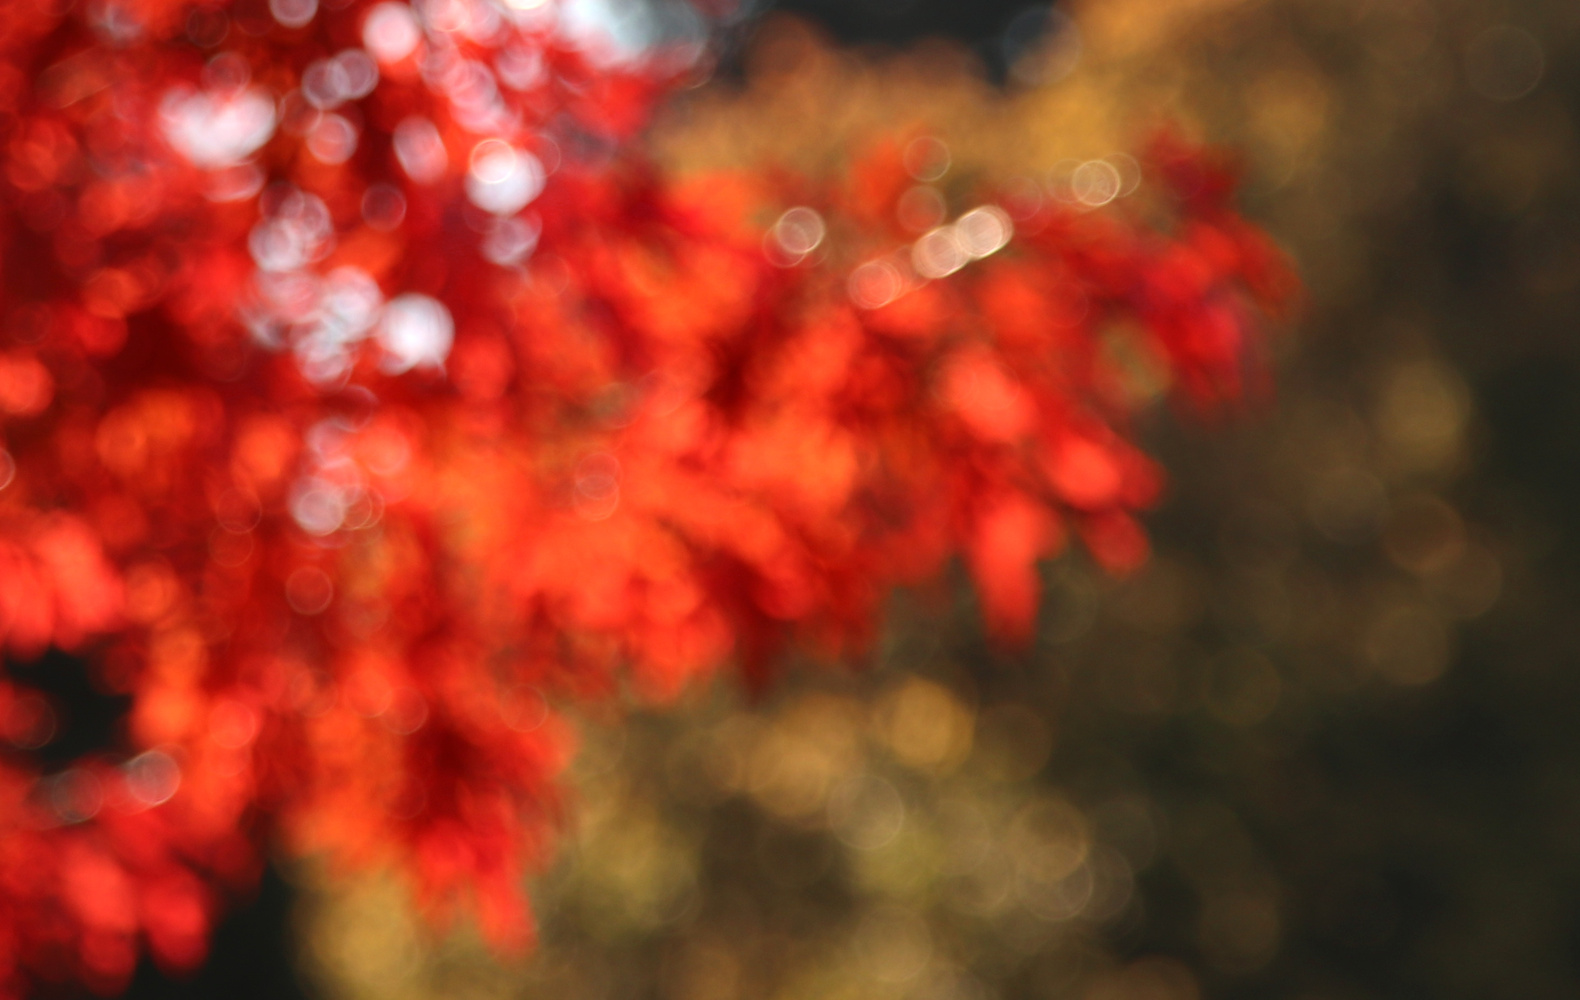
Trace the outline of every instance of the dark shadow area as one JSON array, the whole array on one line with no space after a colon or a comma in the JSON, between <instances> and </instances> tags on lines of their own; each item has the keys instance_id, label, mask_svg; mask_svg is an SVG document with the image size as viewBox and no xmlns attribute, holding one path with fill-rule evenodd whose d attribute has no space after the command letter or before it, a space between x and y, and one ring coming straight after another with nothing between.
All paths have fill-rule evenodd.
<instances>
[{"instance_id":1,"label":"dark shadow area","mask_svg":"<svg viewBox=\"0 0 1580 1000\"><path fill-rule=\"evenodd\" d=\"M310 996L297 977L294 942L290 931L294 891L272 864L266 870L254 896L229 912L215 930L208 962L190 978L177 978L164 974L145 957L140 964L132 984L122 996L139 1000L307 1000Z\"/></svg>"},{"instance_id":2,"label":"dark shadow area","mask_svg":"<svg viewBox=\"0 0 1580 1000\"><path fill-rule=\"evenodd\" d=\"M105 691L92 677L87 659L51 648L39 658L25 662L8 661L5 668L7 677L21 686L37 692L49 706L53 724L44 743L27 751L46 771L58 769L87 754L113 751L120 741L120 726L130 698Z\"/></svg>"},{"instance_id":3,"label":"dark shadow area","mask_svg":"<svg viewBox=\"0 0 1580 1000\"><path fill-rule=\"evenodd\" d=\"M1067 20L1050 4L1029 4L1021 0L984 0L972 3L941 0L773 0L768 9L795 14L817 22L842 44L857 45L899 46L930 38L947 38L972 47L994 82L1004 83L1014 62L1037 46L1049 32L1067 29Z\"/></svg>"}]
</instances>

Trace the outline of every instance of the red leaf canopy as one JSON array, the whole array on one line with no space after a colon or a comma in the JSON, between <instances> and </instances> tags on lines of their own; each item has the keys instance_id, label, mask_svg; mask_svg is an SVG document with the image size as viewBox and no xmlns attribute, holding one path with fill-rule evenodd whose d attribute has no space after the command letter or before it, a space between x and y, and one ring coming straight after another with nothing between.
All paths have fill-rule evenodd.
<instances>
[{"instance_id":1,"label":"red leaf canopy","mask_svg":"<svg viewBox=\"0 0 1580 1000\"><path fill-rule=\"evenodd\" d=\"M637 59L592 40L548 0L379 1L17 0L0 12L0 565L0 643L14 664L55 649L81 654L99 686L130 701L117 743L44 775L36 755L69 709L12 680L0 681L0 886L0 996L69 977L110 993L129 977L141 948L175 970L200 964L222 888L253 879L266 839L351 862L401 865L440 911L463 899L502 944L530 936L520 880L551 832L568 734L550 706L630 686L658 698L732 660L757 677L792 638L847 652L867 641L887 589L928 579L960 555L977 583L990 627L1008 640L1027 636L1038 608L1037 565L1076 535L1099 563L1123 572L1147 557L1135 514L1158 496L1161 474L1125 435L1135 358L1208 407L1246 391L1249 303L1277 304L1289 285L1278 254L1229 208L1233 176L1211 157L1171 139L1151 150L1151 215L1090 210L1105 198L984 190L943 217L917 222L917 147L882 146L835 179L764 174L671 179L645 160L636 134L678 63L663 51Z\"/></svg>"}]
</instances>

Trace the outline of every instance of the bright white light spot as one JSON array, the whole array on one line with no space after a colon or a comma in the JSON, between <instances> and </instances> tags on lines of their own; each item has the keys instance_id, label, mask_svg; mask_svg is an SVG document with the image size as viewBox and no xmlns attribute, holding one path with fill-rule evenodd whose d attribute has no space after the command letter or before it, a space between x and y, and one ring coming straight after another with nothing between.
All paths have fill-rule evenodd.
<instances>
[{"instance_id":1,"label":"bright white light spot","mask_svg":"<svg viewBox=\"0 0 1580 1000\"><path fill-rule=\"evenodd\" d=\"M541 231L541 222L535 218L504 218L498 220L483 241L482 252L486 259L501 266L514 266L526 258L536 247Z\"/></svg>"},{"instance_id":2,"label":"bright white light spot","mask_svg":"<svg viewBox=\"0 0 1580 1000\"><path fill-rule=\"evenodd\" d=\"M383 2L370 10L363 26L363 44L379 62L388 64L398 62L412 53L421 40L421 31L414 13L407 4L395 2Z\"/></svg>"},{"instance_id":3,"label":"bright white light spot","mask_svg":"<svg viewBox=\"0 0 1580 1000\"><path fill-rule=\"evenodd\" d=\"M798 258L804 257L822 243L826 233L826 226L821 216L815 211L806 207L796 207L785 212L773 226L773 236L785 254Z\"/></svg>"},{"instance_id":4,"label":"bright white light spot","mask_svg":"<svg viewBox=\"0 0 1580 1000\"><path fill-rule=\"evenodd\" d=\"M491 43L499 34L504 22L501 11L496 4L474 2L470 5L468 21L461 31L472 42L485 45Z\"/></svg>"},{"instance_id":5,"label":"bright white light spot","mask_svg":"<svg viewBox=\"0 0 1580 1000\"><path fill-rule=\"evenodd\" d=\"M348 498L340 487L325 480L314 478L309 478L297 484L290 497L289 506L293 518L304 531L315 536L326 536L337 530L344 520L348 505Z\"/></svg>"},{"instance_id":6,"label":"bright white light spot","mask_svg":"<svg viewBox=\"0 0 1580 1000\"><path fill-rule=\"evenodd\" d=\"M1012 222L1006 212L994 206L984 206L965 213L955 224L954 229L956 242L967 255L973 258L985 257L1003 248L1010 240L1013 230Z\"/></svg>"},{"instance_id":7,"label":"bright white light spot","mask_svg":"<svg viewBox=\"0 0 1580 1000\"><path fill-rule=\"evenodd\" d=\"M424 23L433 30L445 33L468 33L473 19L480 12L467 0L419 0L418 6Z\"/></svg>"},{"instance_id":8,"label":"bright white light spot","mask_svg":"<svg viewBox=\"0 0 1580 1000\"><path fill-rule=\"evenodd\" d=\"M448 154L442 138L433 123L425 118L409 117L398 124L393 133L393 143L397 159L403 169L412 180L425 184L435 182L443 176L448 166Z\"/></svg>"},{"instance_id":9,"label":"bright white light spot","mask_svg":"<svg viewBox=\"0 0 1580 1000\"><path fill-rule=\"evenodd\" d=\"M344 340L320 324L297 338L292 347L299 368L308 381L321 389L336 386L349 376L354 361Z\"/></svg>"},{"instance_id":10,"label":"bright white light spot","mask_svg":"<svg viewBox=\"0 0 1580 1000\"><path fill-rule=\"evenodd\" d=\"M564 0L559 5L559 28L561 36L580 48L596 62L611 66L629 62L642 54L656 39L650 12L635 4L622 3L617 0Z\"/></svg>"},{"instance_id":11,"label":"bright white light spot","mask_svg":"<svg viewBox=\"0 0 1580 1000\"><path fill-rule=\"evenodd\" d=\"M931 279L942 278L960 269L969 259L957 238L952 226L944 226L935 229L919 238L913 246L911 257L913 267L920 276Z\"/></svg>"},{"instance_id":12,"label":"bright white light spot","mask_svg":"<svg viewBox=\"0 0 1580 1000\"><path fill-rule=\"evenodd\" d=\"M503 0L503 13L514 24L535 34L543 34L554 30L559 19L558 5L550 0Z\"/></svg>"},{"instance_id":13,"label":"bright white light spot","mask_svg":"<svg viewBox=\"0 0 1580 1000\"><path fill-rule=\"evenodd\" d=\"M339 72L339 78L342 89L340 95L343 100L358 100L370 94L377 84L379 77L377 64L368 53L360 49L347 49L338 54L333 61Z\"/></svg>"},{"instance_id":14,"label":"bright white light spot","mask_svg":"<svg viewBox=\"0 0 1580 1000\"><path fill-rule=\"evenodd\" d=\"M148 807L160 805L174 796L181 783L181 769L175 760L167 754L157 750L150 750L126 762L122 767L128 792L139 803Z\"/></svg>"},{"instance_id":15,"label":"bright white light spot","mask_svg":"<svg viewBox=\"0 0 1580 1000\"><path fill-rule=\"evenodd\" d=\"M304 436L305 444L321 467L349 467L352 461L347 453L348 442L354 427L345 417L332 417L318 422L308 429Z\"/></svg>"},{"instance_id":16,"label":"bright white light spot","mask_svg":"<svg viewBox=\"0 0 1580 1000\"><path fill-rule=\"evenodd\" d=\"M364 221L373 229L387 232L395 229L403 222L406 212L406 200L400 190L392 185L379 183L368 186L363 196L361 209Z\"/></svg>"},{"instance_id":17,"label":"bright white light spot","mask_svg":"<svg viewBox=\"0 0 1580 1000\"><path fill-rule=\"evenodd\" d=\"M317 0L270 0L269 8L276 21L287 28L301 28L311 22L317 12L318 6Z\"/></svg>"},{"instance_id":18,"label":"bright white light spot","mask_svg":"<svg viewBox=\"0 0 1580 1000\"><path fill-rule=\"evenodd\" d=\"M452 115L456 123L473 135L486 135L512 131L519 122L496 94L490 101L476 105L467 105L452 102Z\"/></svg>"},{"instance_id":19,"label":"bright white light spot","mask_svg":"<svg viewBox=\"0 0 1580 1000\"><path fill-rule=\"evenodd\" d=\"M278 318L288 323L299 323L309 321L316 313L319 305L321 281L315 273L297 271L271 272L265 271L254 276L254 284L264 301Z\"/></svg>"},{"instance_id":20,"label":"bright white light spot","mask_svg":"<svg viewBox=\"0 0 1580 1000\"><path fill-rule=\"evenodd\" d=\"M256 87L225 95L195 92L183 87L170 91L161 103L161 118L166 138L176 150L196 166L213 169L237 164L263 146L272 135L276 124L275 104L266 91Z\"/></svg>"},{"instance_id":21,"label":"bright white light spot","mask_svg":"<svg viewBox=\"0 0 1580 1000\"><path fill-rule=\"evenodd\" d=\"M358 140L357 130L347 118L337 114L326 114L307 136L306 143L308 150L321 162L332 165L346 162L355 152Z\"/></svg>"},{"instance_id":22,"label":"bright white light spot","mask_svg":"<svg viewBox=\"0 0 1580 1000\"><path fill-rule=\"evenodd\" d=\"M309 257L302 244L290 226L272 221L258 223L250 233L248 242L250 253L258 267L265 271L286 271L298 268L308 262Z\"/></svg>"},{"instance_id":23,"label":"bright white light spot","mask_svg":"<svg viewBox=\"0 0 1580 1000\"><path fill-rule=\"evenodd\" d=\"M118 47L127 45L137 40L143 32L143 23L137 19L136 12L130 8L134 5L111 2L99 2L91 5L88 13L90 25L108 40Z\"/></svg>"},{"instance_id":24,"label":"bright white light spot","mask_svg":"<svg viewBox=\"0 0 1580 1000\"><path fill-rule=\"evenodd\" d=\"M238 310L239 318L251 334L255 342L269 350L279 350L284 346L287 325L282 318L252 304L245 304Z\"/></svg>"},{"instance_id":25,"label":"bright white light spot","mask_svg":"<svg viewBox=\"0 0 1580 1000\"><path fill-rule=\"evenodd\" d=\"M376 281L362 269L352 266L342 266L331 272L323 284L320 304L321 322L347 340L360 338L376 324L383 302L383 295Z\"/></svg>"},{"instance_id":26,"label":"bright white light spot","mask_svg":"<svg viewBox=\"0 0 1580 1000\"><path fill-rule=\"evenodd\" d=\"M6 489L14 480L16 475L16 462L8 451L0 450L0 490Z\"/></svg>"},{"instance_id":27,"label":"bright white light spot","mask_svg":"<svg viewBox=\"0 0 1580 1000\"><path fill-rule=\"evenodd\" d=\"M311 63L303 72L301 79L301 92L310 104L319 109L330 109L342 102L342 92L346 89L341 70L332 60L322 59Z\"/></svg>"},{"instance_id":28,"label":"bright white light spot","mask_svg":"<svg viewBox=\"0 0 1580 1000\"><path fill-rule=\"evenodd\" d=\"M506 181L515 170L517 153L513 147L499 139L491 139L478 144L473 150L470 167L472 176L481 183L492 185Z\"/></svg>"},{"instance_id":29,"label":"bright white light spot","mask_svg":"<svg viewBox=\"0 0 1580 1000\"><path fill-rule=\"evenodd\" d=\"M1070 182L1071 193L1075 200L1089 207L1099 207L1113 201L1120 193L1123 186L1123 180L1118 169L1111 163L1105 160L1094 160L1083 163L1073 171Z\"/></svg>"},{"instance_id":30,"label":"bright white light spot","mask_svg":"<svg viewBox=\"0 0 1580 1000\"><path fill-rule=\"evenodd\" d=\"M852 301L859 307L867 309L876 309L888 304L905 292L906 282L898 267L889 261L881 260L866 263L857 268L849 278L848 289Z\"/></svg>"},{"instance_id":31,"label":"bright white light spot","mask_svg":"<svg viewBox=\"0 0 1580 1000\"><path fill-rule=\"evenodd\" d=\"M465 186L468 198L477 207L497 215L513 215L535 199L542 190L544 182L544 169L535 156L498 139L490 139L478 144L473 151Z\"/></svg>"},{"instance_id":32,"label":"bright white light spot","mask_svg":"<svg viewBox=\"0 0 1580 1000\"><path fill-rule=\"evenodd\" d=\"M367 53L359 49L348 49L332 58L315 61L302 73L301 92L309 104L321 110L332 109L344 102L359 99L372 92L378 81L378 66Z\"/></svg>"},{"instance_id":33,"label":"bright white light spot","mask_svg":"<svg viewBox=\"0 0 1580 1000\"><path fill-rule=\"evenodd\" d=\"M388 303L375 337L388 354L381 367L389 374L398 374L419 366L442 366L453 343L454 321L448 309L436 299L416 293L408 293L396 297Z\"/></svg>"},{"instance_id":34,"label":"bright white light spot","mask_svg":"<svg viewBox=\"0 0 1580 1000\"><path fill-rule=\"evenodd\" d=\"M282 198L272 216L258 223L249 235L249 249L260 270L275 272L295 270L321 258L329 252L333 234L333 224L325 203L313 195L294 189Z\"/></svg>"},{"instance_id":35,"label":"bright white light spot","mask_svg":"<svg viewBox=\"0 0 1580 1000\"><path fill-rule=\"evenodd\" d=\"M431 88L449 97L453 119L463 128L476 135L489 135L513 130L516 122L499 97L498 85L491 69L481 61L456 58L454 51L433 54L423 66L424 78Z\"/></svg>"},{"instance_id":36,"label":"bright white light spot","mask_svg":"<svg viewBox=\"0 0 1580 1000\"><path fill-rule=\"evenodd\" d=\"M543 83L549 74L540 48L515 45L502 51L495 59L495 69L499 79L506 87L518 91L525 91Z\"/></svg>"},{"instance_id":37,"label":"bright white light spot","mask_svg":"<svg viewBox=\"0 0 1580 1000\"><path fill-rule=\"evenodd\" d=\"M457 106L473 109L485 108L497 99L498 90L492 71L483 63L476 60L461 60L447 67L441 75L440 84L451 101Z\"/></svg>"}]
</instances>

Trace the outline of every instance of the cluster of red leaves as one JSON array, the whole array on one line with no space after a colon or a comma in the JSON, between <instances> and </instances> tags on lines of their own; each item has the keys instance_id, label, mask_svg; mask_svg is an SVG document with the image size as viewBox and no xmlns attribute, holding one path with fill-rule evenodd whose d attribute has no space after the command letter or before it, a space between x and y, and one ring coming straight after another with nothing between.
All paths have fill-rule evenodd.
<instances>
[{"instance_id":1,"label":"cluster of red leaves","mask_svg":"<svg viewBox=\"0 0 1580 1000\"><path fill-rule=\"evenodd\" d=\"M199 964L224 886L246 886L266 839L352 863L399 865L438 909L461 898L502 943L529 936L520 880L553 827L554 786L570 742L550 703L604 694L625 683L659 698L732 658L755 670L792 637L850 650L867 640L887 588L929 578L963 554L997 633L1025 636L1038 605L1036 565L1076 533L1099 563L1122 572L1146 557L1135 513L1158 495L1160 473L1126 437L1126 365L1144 364L1207 405L1242 394L1249 302L1276 302L1287 283L1276 252L1230 210L1228 174L1196 149L1164 142L1153 157L1167 228L1020 192L921 235L900 224L911 180L898 148L881 150L826 184L772 175L666 179L629 142L665 78L661 66L615 61L555 20L553 3L254 0L16 0L0 17L0 645L13 663L62 649L86 658L96 684L131 704L115 744L48 775L31 754L72 710L7 681L0 697L0 889L0 996L22 996L36 981L75 978L107 993L124 984L143 948L169 969Z\"/></svg>"}]
</instances>

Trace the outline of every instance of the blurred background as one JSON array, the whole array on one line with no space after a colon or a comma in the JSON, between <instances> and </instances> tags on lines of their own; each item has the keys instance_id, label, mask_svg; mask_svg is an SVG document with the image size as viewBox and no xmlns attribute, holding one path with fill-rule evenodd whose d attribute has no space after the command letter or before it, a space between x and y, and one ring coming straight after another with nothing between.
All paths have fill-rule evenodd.
<instances>
[{"instance_id":1,"label":"blurred background","mask_svg":"<svg viewBox=\"0 0 1580 1000\"><path fill-rule=\"evenodd\" d=\"M775 164L835 171L860 144L897 131L933 136L949 150L949 178L989 178L1068 198L1080 164L1129 151L1161 120L1244 153L1246 210L1290 251L1308 288L1302 315L1269 337L1277 397L1212 426L1169 408L1166 385L1145 383L1144 438L1172 475L1168 498L1149 520L1157 555L1137 577L1114 582L1073 554L1050 566L1038 640L1019 654L989 645L963 578L930 593L896 595L886 636L864 665L795 663L756 701L728 683L691 692L673 707L620 706L588 719L572 785L571 818L553 868L530 883L542 938L532 956L500 961L465 927L427 930L396 881L285 864L221 931L211 967L185 985L140 976L134 995L607 1000L808 1000L1545 998L1580 997L1580 631L1570 621L1580 577L1580 167L1580 8L1560 0L1094 0L1051 8L944 0L800 0L725 20L723 47L666 112L653 137L667 166L682 171ZM665 33L691 29L648 11Z\"/></svg>"}]
</instances>

